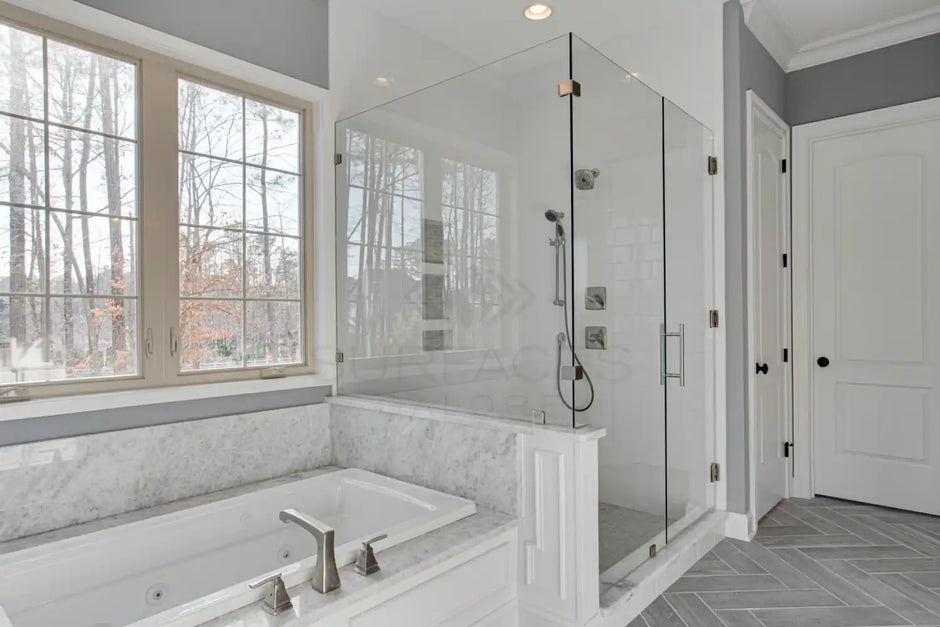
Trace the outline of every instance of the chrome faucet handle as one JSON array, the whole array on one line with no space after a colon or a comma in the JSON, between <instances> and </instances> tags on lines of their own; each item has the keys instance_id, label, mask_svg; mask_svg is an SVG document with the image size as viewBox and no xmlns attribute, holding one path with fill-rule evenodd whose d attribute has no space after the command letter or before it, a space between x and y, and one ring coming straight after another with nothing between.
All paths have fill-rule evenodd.
<instances>
[{"instance_id":1,"label":"chrome faucet handle","mask_svg":"<svg viewBox=\"0 0 940 627\"><path fill-rule=\"evenodd\" d=\"M372 545L374 543L387 538L387 534L383 534L363 542L358 554L354 569L359 574L363 576L369 576L381 570L377 562Z\"/></svg>"},{"instance_id":2,"label":"chrome faucet handle","mask_svg":"<svg viewBox=\"0 0 940 627\"><path fill-rule=\"evenodd\" d=\"M249 584L250 589L256 589L265 585L272 584L265 597L263 603L263 609L268 613L275 616L294 608L280 572L264 579Z\"/></svg>"},{"instance_id":3,"label":"chrome faucet handle","mask_svg":"<svg viewBox=\"0 0 940 627\"><path fill-rule=\"evenodd\" d=\"M279 513L280 520L285 523L293 522L314 536L317 544L317 554L315 567L312 579L312 587L323 595L342 587L335 559L335 530L325 523L313 517L293 509L285 509Z\"/></svg>"}]
</instances>

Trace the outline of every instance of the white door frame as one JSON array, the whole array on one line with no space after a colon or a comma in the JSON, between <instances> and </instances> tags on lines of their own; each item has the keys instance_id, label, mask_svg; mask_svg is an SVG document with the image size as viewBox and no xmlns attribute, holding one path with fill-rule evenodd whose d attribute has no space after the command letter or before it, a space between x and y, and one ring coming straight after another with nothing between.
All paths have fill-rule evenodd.
<instances>
[{"instance_id":1,"label":"white door frame","mask_svg":"<svg viewBox=\"0 0 940 627\"><path fill-rule=\"evenodd\" d=\"M821 121L794 127L793 148L792 257L793 309L794 435L794 476L791 487L791 496L811 499L815 494L814 483L812 406L813 402L812 309L812 228L811 187L813 167L813 144L818 141L854 134L861 130L883 129L916 121L940 118L940 97L922 101Z\"/></svg>"},{"instance_id":2,"label":"white door frame","mask_svg":"<svg viewBox=\"0 0 940 627\"><path fill-rule=\"evenodd\" d=\"M747 118L746 133L746 202L747 314L747 334L746 363L748 399L748 474L749 478L748 533L752 537L757 529L756 511L757 503L757 482L756 461L758 457L756 435L756 384L754 374L751 370L751 365L757 363L757 357L754 352L757 343L756 312L754 307L756 286L755 273L755 260L751 253L757 235L754 230L756 205L755 192L751 183L754 172L754 160L755 159L753 117L755 113L759 113L780 130L787 140L784 157L790 164L790 126L752 90L747 90L746 95L746 106L745 110ZM785 200L784 207L788 208L790 204L790 188L787 180L784 185ZM789 497L791 487L789 477L786 477L786 493ZM787 178L791 177L788 168Z\"/></svg>"}]
</instances>

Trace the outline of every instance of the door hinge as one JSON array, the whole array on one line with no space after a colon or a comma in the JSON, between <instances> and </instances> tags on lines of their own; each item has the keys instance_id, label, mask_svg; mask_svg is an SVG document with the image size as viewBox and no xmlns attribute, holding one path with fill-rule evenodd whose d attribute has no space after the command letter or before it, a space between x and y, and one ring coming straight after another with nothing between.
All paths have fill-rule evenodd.
<instances>
[{"instance_id":1,"label":"door hinge","mask_svg":"<svg viewBox=\"0 0 940 627\"><path fill-rule=\"evenodd\" d=\"M655 558L657 554L657 546L656 544L652 544L649 548L649 557L651 558Z\"/></svg>"},{"instance_id":2,"label":"door hinge","mask_svg":"<svg viewBox=\"0 0 940 627\"><path fill-rule=\"evenodd\" d=\"M787 458L791 457L791 452L794 446L792 442L785 442L784 445L784 457Z\"/></svg>"},{"instance_id":3,"label":"door hinge","mask_svg":"<svg viewBox=\"0 0 940 627\"><path fill-rule=\"evenodd\" d=\"M336 363L344 363L344 353L340 352L336 352Z\"/></svg>"},{"instance_id":4,"label":"door hinge","mask_svg":"<svg viewBox=\"0 0 940 627\"><path fill-rule=\"evenodd\" d=\"M709 175L718 175L718 156L709 156L707 160L707 170Z\"/></svg>"},{"instance_id":5,"label":"door hinge","mask_svg":"<svg viewBox=\"0 0 940 627\"><path fill-rule=\"evenodd\" d=\"M784 253L782 256L782 267L787 269L788 265L788 254Z\"/></svg>"},{"instance_id":6,"label":"door hinge","mask_svg":"<svg viewBox=\"0 0 940 627\"><path fill-rule=\"evenodd\" d=\"M782 173L787 173L788 169L787 159L783 159L782 162Z\"/></svg>"},{"instance_id":7,"label":"door hinge","mask_svg":"<svg viewBox=\"0 0 940 627\"><path fill-rule=\"evenodd\" d=\"M558 83L558 95L562 97L570 95L577 97L581 97L581 84L577 81L573 80L569 80Z\"/></svg>"},{"instance_id":8,"label":"door hinge","mask_svg":"<svg viewBox=\"0 0 940 627\"><path fill-rule=\"evenodd\" d=\"M717 463L712 463L710 466L710 472L709 474L710 478L710 482L714 483L720 481L720 465Z\"/></svg>"},{"instance_id":9,"label":"door hinge","mask_svg":"<svg viewBox=\"0 0 940 627\"><path fill-rule=\"evenodd\" d=\"M340 153L336 153L334 156L334 165L338 166L342 164L343 162L343 155Z\"/></svg>"},{"instance_id":10,"label":"door hinge","mask_svg":"<svg viewBox=\"0 0 940 627\"><path fill-rule=\"evenodd\" d=\"M719 328L719 314L718 310L709 310L709 328Z\"/></svg>"},{"instance_id":11,"label":"door hinge","mask_svg":"<svg viewBox=\"0 0 940 627\"><path fill-rule=\"evenodd\" d=\"M788 348L784 348L783 351L783 362L786 363L789 361L789 352Z\"/></svg>"}]
</instances>

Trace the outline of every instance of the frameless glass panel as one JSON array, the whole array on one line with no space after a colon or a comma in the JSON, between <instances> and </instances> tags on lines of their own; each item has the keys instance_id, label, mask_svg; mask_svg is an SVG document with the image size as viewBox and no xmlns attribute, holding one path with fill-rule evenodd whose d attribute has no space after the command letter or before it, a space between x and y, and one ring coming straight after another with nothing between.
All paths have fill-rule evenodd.
<instances>
[{"instance_id":1,"label":"frameless glass panel","mask_svg":"<svg viewBox=\"0 0 940 627\"><path fill-rule=\"evenodd\" d=\"M601 581L616 583L649 558L651 544L661 548L665 541L666 480L665 463L665 388L660 377L660 326L665 320L662 161L662 99L634 76L575 37L573 48L574 75L581 84L582 97L574 99L574 250L574 345L594 388L579 384L575 399L577 408L585 408L577 420L607 429L607 436L599 441L599 521Z\"/></svg>"},{"instance_id":2,"label":"frameless glass panel","mask_svg":"<svg viewBox=\"0 0 940 627\"><path fill-rule=\"evenodd\" d=\"M712 275L711 263L712 179L707 172L707 156L713 154L712 132L669 101L664 100L664 154L666 261L666 329L680 336L667 338L667 367L683 377L669 380L668 389L667 444L669 540L714 506L714 492L707 470L711 461L707 452L713 449L713 433L709 427L707 402L711 399L707 365L713 357L707 313Z\"/></svg>"},{"instance_id":3,"label":"frameless glass panel","mask_svg":"<svg viewBox=\"0 0 940 627\"><path fill-rule=\"evenodd\" d=\"M558 396L557 335L564 330L564 309L553 303L570 298L570 283L554 270L563 260L557 247L549 244L558 227L570 231L569 101L557 96L557 84L569 77L569 42L566 36L338 123L337 148L344 161L337 169L338 298L338 346L345 359L339 365L339 392L345 394L377 395L527 420L535 416L557 425L572 425L570 382L565 402Z\"/></svg>"}]
</instances>

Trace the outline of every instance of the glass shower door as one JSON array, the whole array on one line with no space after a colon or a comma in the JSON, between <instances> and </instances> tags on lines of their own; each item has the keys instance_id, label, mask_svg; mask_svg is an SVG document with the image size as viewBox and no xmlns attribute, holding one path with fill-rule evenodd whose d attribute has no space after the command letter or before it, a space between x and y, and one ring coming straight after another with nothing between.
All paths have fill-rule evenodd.
<instances>
[{"instance_id":1,"label":"glass shower door","mask_svg":"<svg viewBox=\"0 0 940 627\"><path fill-rule=\"evenodd\" d=\"M573 99L574 275L575 347L593 382L593 399L589 386L581 385L577 392L578 422L606 428L607 434L599 443L599 530L601 584L619 582L666 542L666 388L660 382L659 330L665 316L663 201L662 98L634 76L577 38L573 39L573 75L581 84L581 96Z\"/></svg>"}]
</instances>

